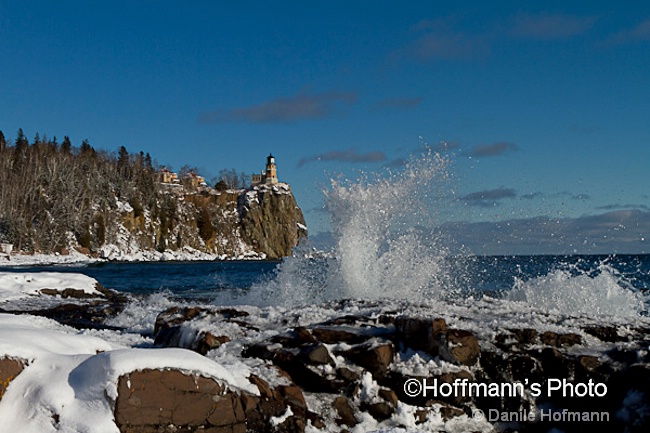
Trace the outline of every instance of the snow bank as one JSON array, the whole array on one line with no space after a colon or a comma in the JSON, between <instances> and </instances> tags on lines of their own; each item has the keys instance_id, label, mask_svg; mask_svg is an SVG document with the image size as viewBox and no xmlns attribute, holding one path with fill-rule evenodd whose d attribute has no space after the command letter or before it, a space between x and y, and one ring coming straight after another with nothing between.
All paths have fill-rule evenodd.
<instances>
[{"instance_id":1,"label":"snow bank","mask_svg":"<svg viewBox=\"0 0 650 433\"><path fill-rule=\"evenodd\" d=\"M58 432L63 433L89 432L98 433L117 433L112 407L117 396L117 383L120 376L136 370L172 368L212 378L233 388L258 394L258 389L247 381L248 370L227 369L215 362L196 353L182 349L128 349L92 336L85 335L45 318L0 314L0 355L24 359L28 366L10 384L1 400L0 415L3 431L30 433Z\"/></svg>"},{"instance_id":2,"label":"snow bank","mask_svg":"<svg viewBox=\"0 0 650 433\"><path fill-rule=\"evenodd\" d=\"M82 274L50 272L17 273L7 272L0 272L0 302L13 301L32 296L40 295L41 289L51 289L61 291L68 289L80 290L87 294L101 296L101 293L96 290L97 280Z\"/></svg>"}]
</instances>

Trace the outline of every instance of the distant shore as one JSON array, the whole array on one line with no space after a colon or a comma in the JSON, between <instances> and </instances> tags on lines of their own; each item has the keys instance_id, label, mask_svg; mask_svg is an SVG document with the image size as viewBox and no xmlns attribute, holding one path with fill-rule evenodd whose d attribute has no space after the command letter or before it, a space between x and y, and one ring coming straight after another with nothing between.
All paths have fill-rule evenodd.
<instances>
[{"instance_id":1,"label":"distant shore","mask_svg":"<svg viewBox=\"0 0 650 433\"><path fill-rule=\"evenodd\" d=\"M65 255L59 254L0 254L0 268L5 267L9 267L63 265L78 265L98 263L113 263L122 262L126 263L145 262L164 262L215 261L250 260L267 260L264 255L249 255L230 256L204 253L197 250L191 251L167 251L162 253L155 251L139 251L133 254L125 254L113 255L109 257L96 257L75 251Z\"/></svg>"}]
</instances>

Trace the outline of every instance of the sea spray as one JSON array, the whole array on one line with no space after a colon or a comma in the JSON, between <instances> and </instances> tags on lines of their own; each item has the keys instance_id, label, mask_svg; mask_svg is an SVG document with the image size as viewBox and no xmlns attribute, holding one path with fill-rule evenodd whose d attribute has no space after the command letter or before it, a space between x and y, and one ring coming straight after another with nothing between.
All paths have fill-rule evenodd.
<instances>
[{"instance_id":1,"label":"sea spray","mask_svg":"<svg viewBox=\"0 0 650 433\"><path fill-rule=\"evenodd\" d=\"M297 255L286 259L279 265L273 280L254 287L246 298L259 302L261 297L267 303L281 303L295 304L347 298L373 299L384 298L409 299L413 300L438 298L443 291L451 289L445 285L451 281L448 258L449 251L442 235L430 229L434 227L432 205L442 195L450 195L446 190L449 161L428 149L413 157L401 171L364 174L357 180L332 180L330 188L324 192L326 207L331 216L335 246L331 259L308 259Z\"/></svg>"},{"instance_id":2,"label":"sea spray","mask_svg":"<svg viewBox=\"0 0 650 433\"><path fill-rule=\"evenodd\" d=\"M499 259L497 268L481 269L482 261L471 255L452 255L452 240L441 232L437 211L453 202L448 160L427 149L408 162L402 171L364 174L357 180L335 179L324 193L327 209L330 214L335 245L329 257L315 258L298 250L294 256L285 258L266 281L253 285L247 293L225 300L229 293L222 293L215 302L245 304L290 306L350 298L367 300L388 299L417 302L421 300L462 303L480 299L486 293L491 296L499 293L508 300L522 301L537 309L565 314L608 315L635 317L648 314L648 297L633 287L625 276L616 273L615 268L604 262L594 268L581 263L546 269L539 273L524 273L508 281L506 263ZM531 258L530 271L544 266L545 258Z\"/></svg>"},{"instance_id":3,"label":"sea spray","mask_svg":"<svg viewBox=\"0 0 650 433\"><path fill-rule=\"evenodd\" d=\"M597 264L595 268L584 268L580 262L562 265L543 275L528 279L516 278L512 288L506 295L509 300L523 301L539 309L571 315L581 314L593 316L608 315L623 317L636 317L647 313L648 296L639 291L635 290L626 278L605 260Z\"/></svg>"}]
</instances>

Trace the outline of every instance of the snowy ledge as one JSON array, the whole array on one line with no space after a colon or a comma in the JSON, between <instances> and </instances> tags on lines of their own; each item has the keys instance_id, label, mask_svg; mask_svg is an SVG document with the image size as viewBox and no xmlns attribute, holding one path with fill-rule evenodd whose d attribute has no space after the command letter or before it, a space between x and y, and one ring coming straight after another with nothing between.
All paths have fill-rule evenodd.
<instances>
[{"instance_id":1,"label":"snowy ledge","mask_svg":"<svg viewBox=\"0 0 650 433\"><path fill-rule=\"evenodd\" d=\"M89 335L85 335L46 318L0 314L0 359L22 360L26 367L10 384L1 398L0 411L4 431L29 432L81 431L114 433L118 431L114 418L113 405L118 396L117 386L119 378L130 373L147 369L167 370L172 369L213 379L231 389L243 390L259 396L259 389L248 381L249 370L227 368L192 351L177 348L149 349L126 348ZM52 422L54 413L56 422Z\"/></svg>"},{"instance_id":2,"label":"snowy ledge","mask_svg":"<svg viewBox=\"0 0 650 433\"><path fill-rule=\"evenodd\" d=\"M44 294L53 295L67 293L71 290L87 297L101 297L102 293L97 290L98 284L96 279L80 274L49 272L17 273L9 272L0 272L0 303L9 301L13 301Z\"/></svg>"}]
</instances>

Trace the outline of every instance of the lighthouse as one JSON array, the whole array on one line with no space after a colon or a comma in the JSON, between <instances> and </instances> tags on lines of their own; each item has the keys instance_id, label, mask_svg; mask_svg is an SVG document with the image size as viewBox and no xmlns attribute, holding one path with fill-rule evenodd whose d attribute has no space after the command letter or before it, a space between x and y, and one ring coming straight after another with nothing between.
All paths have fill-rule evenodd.
<instances>
[{"instance_id":1,"label":"lighthouse","mask_svg":"<svg viewBox=\"0 0 650 433\"><path fill-rule=\"evenodd\" d=\"M251 187L262 184L271 185L278 183L277 170L274 156L271 153L267 158L267 162L266 166L265 171L262 171L258 174L252 174L251 179Z\"/></svg>"},{"instance_id":2,"label":"lighthouse","mask_svg":"<svg viewBox=\"0 0 650 433\"><path fill-rule=\"evenodd\" d=\"M274 184L278 183L277 170L274 156L271 153L267 158L265 178L265 184Z\"/></svg>"}]
</instances>

